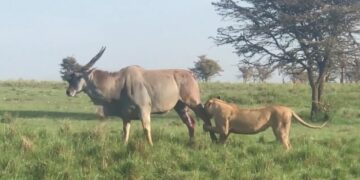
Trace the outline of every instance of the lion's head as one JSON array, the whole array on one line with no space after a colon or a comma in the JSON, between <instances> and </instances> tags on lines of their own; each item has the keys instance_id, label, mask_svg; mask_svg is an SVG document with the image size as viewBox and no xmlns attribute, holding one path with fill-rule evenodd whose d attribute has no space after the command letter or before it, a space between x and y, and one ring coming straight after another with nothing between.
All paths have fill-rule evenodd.
<instances>
[{"instance_id":1,"label":"lion's head","mask_svg":"<svg viewBox=\"0 0 360 180\"><path fill-rule=\"evenodd\" d=\"M218 99L220 98L212 98L208 100L207 100L204 106L206 112L209 116L211 118L213 117L214 113L216 113L217 106L217 102L222 100Z\"/></svg>"}]
</instances>

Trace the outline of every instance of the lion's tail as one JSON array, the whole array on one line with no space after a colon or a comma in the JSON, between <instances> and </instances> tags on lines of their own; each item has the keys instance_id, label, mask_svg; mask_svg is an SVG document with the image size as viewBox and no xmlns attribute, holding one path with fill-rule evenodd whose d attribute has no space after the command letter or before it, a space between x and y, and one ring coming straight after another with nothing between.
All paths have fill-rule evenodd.
<instances>
[{"instance_id":1,"label":"lion's tail","mask_svg":"<svg viewBox=\"0 0 360 180\"><path fill-rule=\"evenodd\" d=\"M318 126L312 125L308 123L307 123L302 119L294 112L292 113L296 120L301 124L309 128L320 129L324 127L328 122L329 121L324 122L322 125Z\"/></svg>"}]
</instances>

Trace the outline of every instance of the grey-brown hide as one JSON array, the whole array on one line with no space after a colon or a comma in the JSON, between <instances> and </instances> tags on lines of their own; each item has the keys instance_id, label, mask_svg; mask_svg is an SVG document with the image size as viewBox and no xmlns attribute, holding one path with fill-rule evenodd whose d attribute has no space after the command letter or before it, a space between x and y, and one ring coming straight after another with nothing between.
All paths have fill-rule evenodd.
<instances>
[{"instance_id":1,"label":"grey-brown hide","mask_svg":"<svg viewBox=\"0 0 360 180\"><path fill-rule=\"evenodd\" d=\"M126 67L116 72L110 72L94 69L90 69L93 64L100 58L105 49L104 47L92 60L79 71L71 72L68 80L69 86L66 92L68 96L74 96L83 90L99 108L100 112L103 116L117 116L123 119L124 142L127 143L129 135L130 125L130 121L134 119L141 119L143 128L149 143L152 145L150 121L150 114L167 112L174 108L188 128L191 141L194 137L194 119L188 114L188 108L192 109L200 118L204 120L205 124L211 124L209 119L204 110L200 100L199 87L191 72L187 70L175 69L151 70L146 70L138 66L132 66ZM214 133L210 133L212 140L216 140Z\"/></svg>"}]
</instances>

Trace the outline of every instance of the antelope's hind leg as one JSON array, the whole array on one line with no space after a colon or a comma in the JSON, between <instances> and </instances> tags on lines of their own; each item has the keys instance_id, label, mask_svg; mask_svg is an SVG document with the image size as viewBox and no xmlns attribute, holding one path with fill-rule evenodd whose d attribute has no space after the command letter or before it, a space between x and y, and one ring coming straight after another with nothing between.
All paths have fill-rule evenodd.
<instances>
[{"instance_id":1,"label":"antelope's hind leg","mask_svg":"<svg viewBox=\"0 0 360 180\"><path fill-rule=\"evenodd\" d=\"M190 140L190 142L193 142L195 137L194 138L195 128L195 122L193 118L189 115L188 110L188 109L185 104L180 101L179 101L174 108L177 113L186 126L187 126Z\"/></svg>"}]
</instances>

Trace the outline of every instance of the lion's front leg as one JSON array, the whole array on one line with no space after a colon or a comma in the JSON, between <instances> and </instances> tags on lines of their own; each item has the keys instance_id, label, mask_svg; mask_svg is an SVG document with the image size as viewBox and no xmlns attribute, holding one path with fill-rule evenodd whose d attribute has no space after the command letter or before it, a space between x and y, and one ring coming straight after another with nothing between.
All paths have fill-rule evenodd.
<instances>
[{"instance_id":1,"label":"lion's front leg","mask_svg":"<svg viewBox=\"0 0 360 180\"><path fill-rule=\"evenodd\" d=\"M211 132L221 134L225 134L224 129L226 128L215 126L217 127L212 127L214 126L204 124L203 127L204 131L209 132Z\"/></svg>"},{"instance_id":2,"label":"lion's front leg","mask_svg":"<svg viewBox=\"0 0 360 180\"><path fill-rule=\"evenodd\" d=\"M224 144L229 135L230 134L220 134L219 143Z\"/></svg>"},{"instance_id":3,"label":"lion's front leg","mask_svg":"<svg viewBox=\"0 0 360 180\"><path fill-rule=\"evenodd\" d=\"M229 118L225 118L222 122L221 120L221 123L217 124L218 127L220 127L220 132L221 130L219 142L222 144L225 143L226 140L229 135Z\"/></svg>"},{"instance_id":4,"label":"lion's front leg","mask_svg":"<svg viewBox=\"0 0 360 180\"><path fill-rule=\"evenodd\" d=\"M225 127L217 127L207 126L209 125L205 126L205 124L203 127L205 131L207 131L220 134L219 144L220 142L221 144L225 143L226 140L229 134L228 131L225 131L223 130L227 128Z\"/></svg>"},{"instance_id":5,"label":"lion's front leg","mask_svg":"<svg viewBox=\"0 0 360 180\"><path fill-rule=\"evenodd\" d=\"M210 132L217 133L216 130L217 128L212 126L208 124L203 124L203 130L206 132Z\"/></svg>"}]
</instances>

